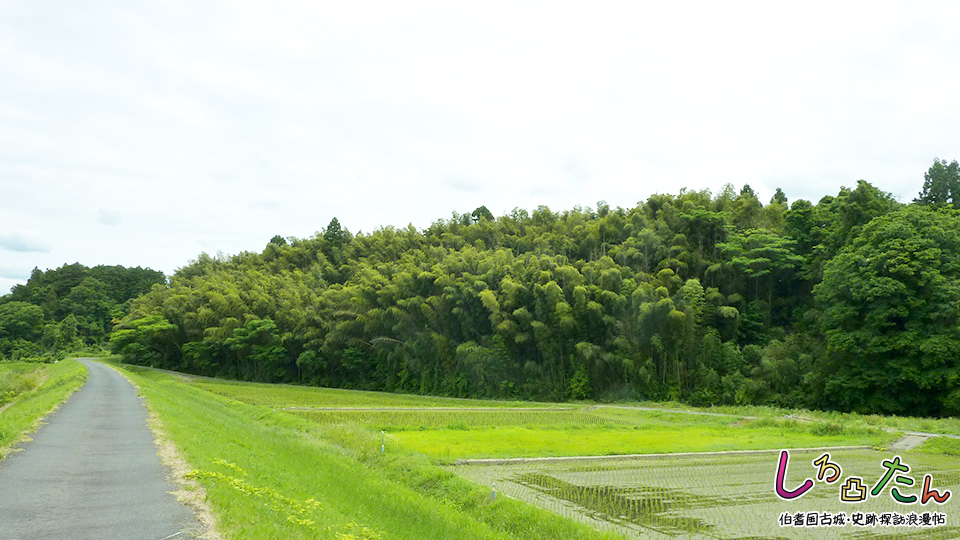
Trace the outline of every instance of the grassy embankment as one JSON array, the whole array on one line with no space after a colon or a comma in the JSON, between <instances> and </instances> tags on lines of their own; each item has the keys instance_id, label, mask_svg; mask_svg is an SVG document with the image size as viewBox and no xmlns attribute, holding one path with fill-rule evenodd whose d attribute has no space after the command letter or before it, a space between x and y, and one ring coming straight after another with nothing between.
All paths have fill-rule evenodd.
<instances>
[{"instance_id":1,"label":"grassy embankment","mask_svg":"<svg viewBox=\"0 0 960 540\"><path fill-rule=\"evenodd\" d=\"M662 409L689 408L676 404L634 404L662 410L607 408L584 405L492 402L186 378L137 369L135 378L154 409L167 423L170 434L198 470L195 476L204 483L228 537L283 538L309 537L352 538L398 537L585 538L603 534L574 527L572 523L501 497L491 500L491 490L467 483L435 466L460 457L499 457L633 453L659 453L859 445L882 446L898 436L884 428L914 429L950 433L951 420L924 420L760 408L712 409L700 412L726 413L730 416L680 414ZM618 463L610 473L597 464L596 486L542 486L554 499L572 494L606 502L605 480L632 481L630 468ZM671 465L690 467L697 484L686 497L698 500L697 490L726 489L726 482L717 483L712 461L707 465L684 462ZM744 458L755 465L762 461L759 499L770 499L768 459ZM619 507L647 504L632 497L616 503L603 502L603 509L614 508L611 521L621 520ZM666 518L645 509L629 521L640 526ZM677 500L678 493L656 486L650 509L669 507L655 499L665 493ZM520 465L520 481L535 491L529 472ZM718 526L703 522L691 530ZM386 442L386 454L380 453L382 439Z\"/></svg>"},{"instance_id":2,"label":"grassy embankment","mask_svg":"<svg viewBox=\"0 0 960 540\"><path fill-rule=\"evenodd\" d=\"M0 457L4 456L23 434L35 429L39 420L59 405L85 382L87 374L86 368L76 360L69 359L53 364L43 364L19 362L0 363Z\"/></svg>"},{"instance_id":3,"label":"grassy embankment","mask_svg":"<svg viewBox=\"0 0 960 540\"><path fill-rule=\"evenodd\" d=\"M253 405L207 391L205 381L188 384L168 374L123 366L188 462L197 470L191 475L205 487L210 504L218 516L220 530L229 538L286 539L305 538L335 538L339 540L370 538L588 539L617 538L512 499L491 497L490 490L467 481L430 463L427 458L399 451L380 452L380 435L356 425L323 425L262 405ZM225 383L252 401L259 401L270 389L262 386Z\"/></svg>"}]
</instances>

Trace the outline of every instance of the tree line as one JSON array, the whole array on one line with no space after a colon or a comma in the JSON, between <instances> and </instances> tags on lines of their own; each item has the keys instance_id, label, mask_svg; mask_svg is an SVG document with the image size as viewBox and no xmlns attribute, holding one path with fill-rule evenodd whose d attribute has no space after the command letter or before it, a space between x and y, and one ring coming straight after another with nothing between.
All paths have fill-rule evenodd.
<instances>
[{"instance_id":1,"label":"tree line","mask_svg":"<svg viewBox=\"0 0 960 540\"><path fill-rule=\"evenodd\" d=\"M917 199L905 205L865 181L814 202L789 201L781 189L764 205L749 186L654 195L632 208L612 208L605 203L558 212L542 206L530 212L519 208L497 218L485 207L437 221L425 229L384 227L369 233L352 234L334 218L324 230L307 239L273 237L261 252L213 257L203 254L129 304L110 336L110 347L128 362L246 380L469 397L614 400L625 399L677 400L695 404L757 404L913 415L944 415L960 413L960 175L957 164L935 159Z\"/></svg>"},{"instance_id":2,"label":"tree line","mask_svg":"<svg viewBox=\"0 0 960 540\"><path fill-rule=\"evenodd\" d=\"M0 359L48 358L87 347L99 348L105 344L114 324L125 315L124 303L149 291L153 285L166 283L166 276L161 272L148 269L101 265L92 268L77 263L46 271L35 268L25 284L14 286L9 294L0 297Z\"/></svg>"}]
</instances>

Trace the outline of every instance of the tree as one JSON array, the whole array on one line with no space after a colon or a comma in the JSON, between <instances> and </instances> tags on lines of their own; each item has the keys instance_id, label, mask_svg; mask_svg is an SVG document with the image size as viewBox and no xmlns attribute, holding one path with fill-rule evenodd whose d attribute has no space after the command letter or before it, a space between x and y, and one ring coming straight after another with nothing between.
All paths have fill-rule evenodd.
<instances>
[{"instance_id":1,"label":"tree","mask_svg":"<svg viewBox=\"0 0 960 540\"><path fill-rule=\"evenodd\" d=\"M924 175L924 184L918 198L913 201L920 204L940 206L950 206L955 209L960 209L960 164L955 160L949 164L944 160L935 159L933 164Z\"/></svg>"},{"instance_id":2,"label":"tree","mask_svg":"<svg viewBox=\"0 0 960 540\"><path fill-rule=\"evenodd\" d=\"M323 237L327 242L329 246L339 249L343 246L345 239L345 235L339 221L336 217L333 217L324 231Z\"/></svg>"},{"instance_id":3,"label":"tree","mask_svg":"<svg viewBox=\"0 0 960 540\"><path fill-rule=\"evenodd\" d=\"M810 227L807 231L809 241L814 246L808 258L804 273L806 278L814 282L822 281L823 266L845 246L852 242L860 233L863 227L873 219L896 210L902 206L889 194L875 187L863 180L858 180L856 189L842 188L836 197L823 197L809 216L804 216L802 224L791 215L787 215L788 227L792 236L805 236L802 232L795 230L797 226Z\"/></svg>"},{"instance_id":4,"label":"tree","mask_svg":"<svg viewBox=\"0 0 960 540\"><path fill-rule=\"evenodd\" d=\"M735 226L739 229L744 230L757 227L763 206L749 185L744 185L736 199L733 202L733 221Z\"/></svg>"},{"instance_id":5,"label":"tree","mask_svg":"<svg viewBox=\"0 0 960 540\"><path fill-rule=\"evenodd\" d=\"M101 265L91 268L76 263L45 272L35 268L26 284L15 286L9 295L0 298L0 303L23 302L39 306L48 322L49 330L42 342L46 348L74 347L74 337L85 337L89 343L102 342L115 315L119 316L122 311L121 305L129 300L147 292L155 285L166 283L166 278L163 273L148 269ZM67 340L57 338L58 323L70 319L65 325Z\"/></svg>"},{"instance_id":6,"label":"tree","mask_svg":"<svg viewBox=\"0 0 960 540\"><path fill-rule=\"evenodd\" d=\"M60 310L67 314L72 314L86 322L86 333L92 342L101 341L106 336L111 318L111 312L116 305L109 297L106 284L92 277L87 277L79 284L71 289L70 293L60 302Z\"/></svg>"},{"instance_id":7,"label":"tree","mask_svg":"<svg viewBox=\"0 0 960 540\"><path fill-rule=\"evenodd\" d=\"M826 338L828 356L824 370L825 383L824 394L830 406L863 412L908 414L916 416L960 413L960 381L956 374L960 364L960 213L935 212L920 206L910 206L896 212L874 219L852 243L825 266L823 282L815 287L814 292L821 315L822 330Z\"/></svg>"},{"instance_id":8,"label":"tree","mask_svg":"<svg viewBox=\"0 0 960 540\"><path fill-rule=\"evenodd\" d=\"M325 242L323 249L323 253L332 264L336 267L342 265L345 260L342 249L346 241L346 234L342 228L338 219L333 217L322 235ZM341 276L334 276L339 280Z\"/></svg>"},{"instance_id":9,"label":"tree","mask_svg":"<svg viewBox=\"0 0 960 540\"><path fill-rule=\"evenodd\" d=\"M73 349L77 335L77 326L78 326L76 317L71 313L60 322L57 331L58 344L60 348L68 350Z\"/></svg>"},{"instance_id":10,"label":"tree","mask_svg":"<svg viewBox=\"0 0 960 540\"><path fill-rule=\"evenodd\" d=\"M488 210L486 206L480 206L471 213L473 223L479 222L481 219L485 219L489 221L494 221L494 217L492 213Z\"/></svg>"},{"instance_id":11,"label":"tree","mask_svg":"<svg viewBox=\"0 0 960 540\"><path fill-rule=\"evenodd\" d=\"M18 302L14 301L0 305L0 338L21 339L28 341L39 339L43 329L43 312L39 307L25 302Z\"/></svg>"},{"instance_id":12,"label":"tree","mask_svg":"<svg viewBox=\"0 0 960 540\"><path fill-rule=\"evenodd\" d=\"M116 330L110 335L110 348L112 353L122 355L124 361L128 363L158 365L165 367L179 367L175 365L179 351L177 339L178 327L172 324L164 317L157 315L153 315L133 320L118 326Z\"/></svg>"},{"instance_id":13,"label":"tree","mask_svg":"<svg viewBox=\"0 0 960 540\"><path fill-rule=\"evenodd\" d=\"M788 200L787 197L780 187L778 187L770 201L770 204L779 203L785 205L787 205Z\"/></svg>"},{"instance_id":14,"label":"tree","mask_svg":"<svg viewBox=\"0 0 960 540\"><path fill-rule=\"evenodd\" d=\"M579 208L555 212L544 206L529 213L520 209L495 219L482 208L435 222L426 230L385 228L353 236L334 218L320 234L305 240L275 237L261 252L201 257L125 308L128 313L116 329L117 346L145 360L208 375L394 391L546 399L593 395L599 399L654 398L688 399L701 403L813 404L818 407L869 408L891 387L873 388L864 374L841 378L861 368L862 352L874 362L886 361L883 352L847 346L835 335L828 355L826 331L842 327L855 333L866 312L845 319L832 312L834 326L820 327L824 309L842 305L850 283L830 282L817 305L812 291L828 261L857 238L869 223L900 207L896 200L865 182L813 204L798 200L788 211L782 191L765 207L747 185L740 191L728 185L714 199L708 190L653 195L635 208ZM64 288L53 278L75 281L75 268L61 273L38 273L23 301L63 313L62 304L88 306L97 287ZM949 351L924 358L941 360L920 375L942 374L912 389L943 397L926 410L951 411L960 400L950 384ZM55 341L55 320L40 325L46 344ZM874 309L870 299L859 297L846 303L850 309ZM832 278L857 276L861 267L853 264ZM110 270L93 276L114 291ZM64 339L71 334L69 321L59 327ZM929 263L943 271L945 263L931 258ZM87 324L77 316L81 336ZM920 401L898 404L904 410Z\"/></svg>"},{"instance_id":15,"label":"tree","mask_svg":"<svg viewBox=\"0 0 960 540\"><path fill-rule=\"evenodd\" d=\"M795 269L803 262L803 258L794 253L794 244L791 240L783 238L762 229L751 229L744 232L731 235L727 242L718 245L728 259L727 265L738 275L744 278L741 291L749 298L760 301L765 305L766 321L770 322L779 300L790 299L795 275ZM777 291L784 293L778 296Z\"/></svg>"},{"instance_id":16,"label":"tree","mask_svg":"<svg viewBox=\"0 0 960 540\"><path fill-rule=\"evenodd\" d=\"M270 319L262 320L251 320L243 326L233 329L233 336L223 342L236 356L238 360L240 374L257 380L270 382L284 379L283 363L287 353L280 343L278 329L274 321Z\"/></svg>"},{"instance_id":17,"label":"tree","mask_svg":"<svg viewBox=\"0 0 960 540\"><path fill-rule=\"evenodd\" d=\"M593 394L593 390L591 386L589 374L585 364L581 364L573 376L570 380L567 390L567 397L572 400L583 400L590 399Z\"/></svg>"}]
</instances>

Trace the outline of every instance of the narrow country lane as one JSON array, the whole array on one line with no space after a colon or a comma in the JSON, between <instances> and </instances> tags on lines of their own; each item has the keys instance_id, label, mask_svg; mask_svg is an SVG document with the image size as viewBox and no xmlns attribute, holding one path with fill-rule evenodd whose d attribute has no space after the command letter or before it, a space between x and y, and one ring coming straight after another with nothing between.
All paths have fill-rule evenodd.
<instances>
[{"instance_id":1,"label":"narrow country lane","mask_svg":"<svg viewBox=\"0 0 960 540\"><path fill-rule=\"evenodd\" d=\"M112 369L97 362L82 360L89 370L88 382L56 412L47 417L46 422L33 436L33 441L21 445L22 450L0 461L0 540L108 540L180 540L193 537L200 528L192 510L178 503L171 492L177 488L166 479L152 434L147 425L147 410L132 384Z\"/></svg>"}]
</instances>

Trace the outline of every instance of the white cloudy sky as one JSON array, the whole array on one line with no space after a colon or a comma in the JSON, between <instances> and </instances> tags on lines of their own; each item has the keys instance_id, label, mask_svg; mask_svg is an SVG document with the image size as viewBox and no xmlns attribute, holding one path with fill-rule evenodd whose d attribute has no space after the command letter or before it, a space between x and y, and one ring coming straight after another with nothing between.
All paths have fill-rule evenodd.
<instances>
[{"instance_id":1,"label":"white cloudy sky","mask_svg":"<svg viewBox=\"0 0 960 540\"><path fill-rule=\"evenodd\" d=\"M0 294L27 278L32 267L53 268L65 263L141 265L171 273L202 252L260 250L272 235L310 237L336 216L353 233L385 225L426 227L434 220L485 205L498 216L515 208L594 206L598 200L629 208L653 193L749 184L767 201L777 186L790 197L815 200L863 178L907 202L917 194L933 158L960 159L959 2L739 2L379 2L210 1L100 2L0 0Z\"/></svg>"}]
</instances>

